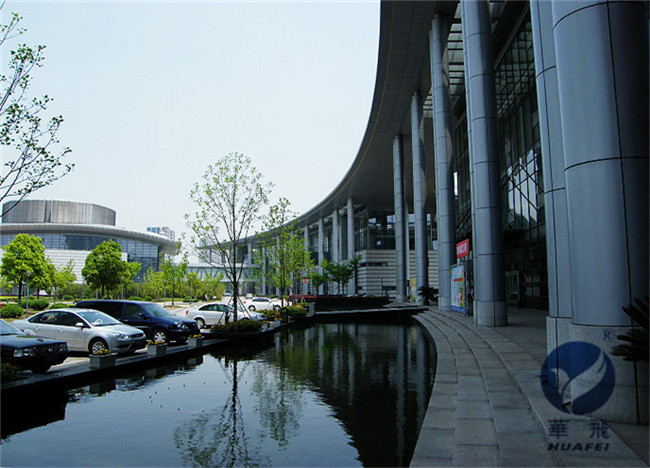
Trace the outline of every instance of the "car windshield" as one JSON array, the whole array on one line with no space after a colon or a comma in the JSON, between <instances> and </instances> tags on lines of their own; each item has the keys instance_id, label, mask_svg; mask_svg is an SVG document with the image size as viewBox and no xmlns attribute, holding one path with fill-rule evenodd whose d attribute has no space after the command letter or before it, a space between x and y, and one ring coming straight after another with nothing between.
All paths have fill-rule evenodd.
<instances>
[{"instance_id":1,"label":"car windshield","mask_svg":"<svg viewBox=\"0 0 650 468\"><path fill-rule=\"evenodd\" d=\"M177 318L164 308L158 304L152 303L144 303L140 305L147 311L147 312L153 316L157 317L166 318Z\"/></svg>"},{"instance_id":2,"label":"car windshield","mask_svg":"<svg viewBox=\"0 0 650 468\"><path fill-rule=\"evenodd\" d=\"M2 320L0 320L0 335L8 335L19 334L22 332L16 328Z\"/></svg>"},{"instance_id":3,"label":"car windshield","mask_svg":"<svg viewBox=\"0 0 650 468\"><path fill-rule=\"evenodd\" d=\"M82 312L77 312L77 314L85 320L92 325L97 327L102 326L117 325L122 324L110 316L102 312L96 311L84 311Z\"/></svg>"}]
</instances>

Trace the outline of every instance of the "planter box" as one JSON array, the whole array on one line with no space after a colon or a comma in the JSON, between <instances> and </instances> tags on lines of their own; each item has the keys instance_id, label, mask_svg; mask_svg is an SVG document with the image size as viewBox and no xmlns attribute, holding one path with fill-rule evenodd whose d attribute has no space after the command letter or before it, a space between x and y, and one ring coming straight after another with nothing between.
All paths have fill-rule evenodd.
<instances>
[{"instance_id":1,"label":"planter box","mask_svg":"<svg viewBox=\"0 0 650 468\"><path fill-rule=\"evenodd\" d=\"M191 349L199 348L202 347L203 341L203 337L195 338L190 337L189 339L188 337L188 347Z\"/></svg>"},{"instance_id":2,"label":"planter box","mask_svg":"<svg viewBox=\"0 0 650 468\"><path fill-rule=\"evenodd\" d=\"M147 355L150 356L158 356L165 355L166 353L167 345L165 344L162 344L158 345L148 345L147 348Z\"/></svg>"},{"instance_id":3,"label":"planter box","mask_svg":"<svg viewBox=\"0 0 650 468\"><path fill-rule=\"evenodd\" d=\"M104 355L90 355L89 359L90 369L101 369L110 367L114 367L116 362L116 354L108 354Z\"/></svg>"}]
</instances>

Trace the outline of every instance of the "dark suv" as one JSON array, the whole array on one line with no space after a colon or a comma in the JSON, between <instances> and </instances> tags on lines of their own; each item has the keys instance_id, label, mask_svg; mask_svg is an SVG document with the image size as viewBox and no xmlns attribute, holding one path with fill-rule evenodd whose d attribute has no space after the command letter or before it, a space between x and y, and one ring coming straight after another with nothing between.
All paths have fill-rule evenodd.
<instances>
[{"instance_id":1,"label":"dark suv","mask_svg":"<svg viewBox=\"0 0 650 468\"><path fill-rule=\"evenodd\" d=\"M82 308L99 310L126 324L143 330L150 340L166 342L173 341L184 343L188 337L200 333L197 324L192 320L175 316L158 304L149 302L139 301L99 300L84 300L76 303L74 308Z\"/></svg>"}]
</instances>

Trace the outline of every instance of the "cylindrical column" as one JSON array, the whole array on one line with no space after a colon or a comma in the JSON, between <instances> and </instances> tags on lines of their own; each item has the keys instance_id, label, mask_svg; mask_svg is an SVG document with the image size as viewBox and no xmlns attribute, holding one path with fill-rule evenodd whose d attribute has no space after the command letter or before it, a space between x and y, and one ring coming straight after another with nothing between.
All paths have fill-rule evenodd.
<instances>
[{"instance_id":1,"label":"cylindrical column","mask_svg":"<svg viewBox=\"0 0 650 468\"><path fill-rule=\"evenodd\" d=\"M569 234L564 166L564 152L562 139L561 119L557 83L557 72L553 31L552 4L545 0L531 0L530 7L535 59L539 122L544 189L549 306L549 316L547 320L547 343L549 354L561 345L569 341L569 328L572 316L570 270Z\"/></svg>"},{"instance_id":2,"label":"cylindrical column","mask_svg":"<svg viewBox=\"0 0 650 468\"><path fill-rule=\"evenodd\" d=\"M318 260L319 270L322 274L323 270L322 264L325 258L324 253L324 222L323 218L320 218L317 223L318 229ZM320 285L318 291L319 295L324 293L324 285Z\"/></svg>"},{"instance_id":3,"label":"cylindrical column","mask_svg":"<svg viewBox=\"0 0 650 468\"><path fill-rule=\"evenodd\" d=\"M471 178L472 200L475 204L473 231L474 244L473 249L475 297L475 312L476 324L486 326L507 326L507 312L505 298L505 278L504 273L502 211L501 203L496 103L494 81L491 27L488 0L462 0L461 5L461 17L463 28L463 44L466 52L465 71L465 82L468 89L468 125L471 141L470 150L474 174Z\"/></svg>"},{"instance_id":4,"label":"cylindrical column","mask_svg":"<svg viewBox=\"0 0 650 468\"><path fill-rule=\"evenodd\" d=\"M394 224L395 241L396 263L396 302L404 302L407 300L406 294L407 272L407 244L405 236L405 201L404 182L403 159L402 136L397 134L393 140L393 167L394 189L395 225Z\"/></svg>"},{"instance_id":5,"label":"cylindrical column","mask_svg":"<svg viewBox=\"0 0 650 468\"><path fill-rule=\"evenodd\" d=\"M446 52L447 31L444 16L437 14L433 20L430 35L430 48L432 83L432 92L434 123L434 151L436 174L436 194L438 249L439 281L439 293L438 306L441 311L451 311L451 266L456 262L455 239L455 207L453 169L452 121L450 101L448 70L448 58Z\"/></svg>"},{"instance_id":6,"label":"cylindrical column","mask_svg":"<svg viewBox=\"0 0 650 468\"><path fill-rule=\"evenodd\" d=\"M309 236L309 225L305 225L307 226L304 226L304 244L305 248L309 253L310 251ZM303 294L308 294L309 290L309 284L307 283L303 283L302 288Z\"/></svg>"},{"instance_id":7,"label":"cylindrical column","mask_svg":"<svg viewBox=\"0 0 650 468\"><path fill-rule=\"evenodd\" d=\"M553 1L552 6L559 103L561 116L568 219L573 322L570 328L570 341L584 341L597 346L608 355L615 341L607 341L631 326L631 319L621 310L635 298L648 295L649 269L648 246L648 171L649 167L648 116L649 87L648 66L648 2L576 2ZM647 366L638 367L612 356L616 378L613 394L603 406L590 415L610 420L648 424L648 389ZM582 395L602 381L601 368L594 366L571 380L571 395Z\"/></svg>"},{"instance_id":8,"label":"cylindrical column","mask_svg":"<svg viewBox=\"0 0 650 468\"><path fill-rule=\"evenodd\" d=\"M348 260L351 260L356 255L355 248L355 241L354 236L355 232L354 227L354 207L352 198L348 198L347 201L347 244ZM356 284L354 276L350 279L349 288L349 294L356 294Z\"/></svg>"},{"instance_id":9,"label":"cylindrical column","mask_svg":"<svg viewBox=\"0 0 650 468\"><path fill-rule=\"evenodd\" d=\"M423 286L428 286L428 253L427 230L427 222L425 209L426 195L426 183L422 141L420 135L420 124L422 117L422 109L420 95L417 92L412 95L411 108L412 155L413 165L413 182L414 204L415 230L416 283L416 290ZM422 297L418 295L418 302L422 304Z\"/></svg>"},{"instance_id":10,"label":"cylindrical column","mask_svg":"<svg viewBox=\"0 0 650 468\"><path fill-rule=\"evenodd\" d=\"M340 252L339 245L340 241L339 230L339 213L337 208L335 208L332 213L332 244L331 246L332 252L331 256L332 262L338 264L340 261Z\"/></svg>"}]
</instances>

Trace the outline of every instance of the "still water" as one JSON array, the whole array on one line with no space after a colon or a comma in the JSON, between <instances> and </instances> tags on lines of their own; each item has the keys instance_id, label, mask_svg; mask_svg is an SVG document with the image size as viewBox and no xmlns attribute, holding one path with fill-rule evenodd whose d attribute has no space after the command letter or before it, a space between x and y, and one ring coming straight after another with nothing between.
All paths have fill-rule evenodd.
<instances>
[{"instance_id":1,"label":"still water","mask_svg":"<svg viewBox=\"0 0 650 468\"><path fill-rule=\"evenodd\" d=\"M405 466L410 462L433 383L433 353L420 328L414 325L346 324L317 324L306 329L281 332L265 349L242 351L221 349L197 359L182 361L54 395L31 417L27 413L17 420L7 421L3 414L0 465L5 466L325 466Z\"/></svg>"}]
</instances>

